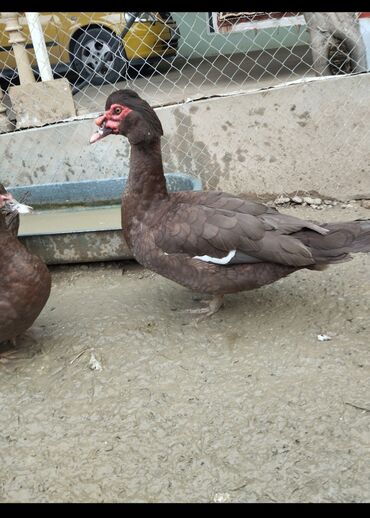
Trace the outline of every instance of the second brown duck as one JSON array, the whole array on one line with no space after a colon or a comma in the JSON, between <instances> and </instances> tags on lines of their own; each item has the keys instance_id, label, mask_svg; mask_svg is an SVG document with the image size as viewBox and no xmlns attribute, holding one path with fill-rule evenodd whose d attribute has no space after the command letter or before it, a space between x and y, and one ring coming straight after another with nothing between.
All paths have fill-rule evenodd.
<instances>
[{"instance_id":1,"label":"second brown duck","mask_svg":"<svg viewBox=\"0 0 370 518\"><path fill-rule=\"evenodd\" d=\"M48 299L51 287L51 277L47 267L41 259L27 250L17 238L19 223L19 212L29 212L31 208L17 202L9 192L0 183L0 343L9 341L14 344L17 337L29 328L40 314Z\"/></svg>"}]
</instances>

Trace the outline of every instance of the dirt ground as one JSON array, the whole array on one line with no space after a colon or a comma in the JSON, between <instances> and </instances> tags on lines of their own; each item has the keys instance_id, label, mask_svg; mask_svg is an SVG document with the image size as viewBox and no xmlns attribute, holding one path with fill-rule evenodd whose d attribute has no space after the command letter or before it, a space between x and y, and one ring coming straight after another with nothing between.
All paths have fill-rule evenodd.
<instances>
[{"instance_id":1,"label":"dirt ground","mask_svg":"<svg viewBox=\"0 0 370 518\"><path fill-rule=\"evenodd\" d=\"M227 296L225 308L213 317L196 325L193 316L181 311L198 305L196 295L132 262L52 267L53 287L49 302L32 328L18 343L15 358L0 364L1 433L0 438L0 502L370 502L370 357L370 255L359 254L350 262L332 267L322 273L302 271L260 290ZM370 217L370 211L362 207L342 209L338 207L321 211L310 209L285 209L281 210L322 221ZM331 340L319 341L319 334L331 336Z\"/></svg>"}]
</instances>

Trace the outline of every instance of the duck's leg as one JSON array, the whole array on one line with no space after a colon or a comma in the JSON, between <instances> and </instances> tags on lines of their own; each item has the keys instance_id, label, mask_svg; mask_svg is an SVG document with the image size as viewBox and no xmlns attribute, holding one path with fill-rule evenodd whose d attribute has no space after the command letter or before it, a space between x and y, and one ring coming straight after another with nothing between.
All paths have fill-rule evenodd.
<instances>
[{"instance_id":1,"label":"duck's leg","mask_svg":"<svg viewBox=\"0 0 370 518\"><path fill-rule=\"evenodd\" d=\"M224 302L223 297L225 295L214 295L211 300L203 300L202 302L207 303L206 307L195 309L188 309L184 312L203 315L197 321L201 321L211 316L219 310L222 306Z\"/></svg>"},{"instance_id":2,"label":"duck's leg","mask_svg":"<svg viewBox=\"0 0 370 518\"><path fill-rule=\"evenodd\" d=\"M14 337L5 342L0 343L4 345L8 344L12 346L10 349L0 352L0 363L3 364L7 363L12 360L17 358L17 351L13 349L16 345L16 337Z\"/></svg>"}]
</instances>

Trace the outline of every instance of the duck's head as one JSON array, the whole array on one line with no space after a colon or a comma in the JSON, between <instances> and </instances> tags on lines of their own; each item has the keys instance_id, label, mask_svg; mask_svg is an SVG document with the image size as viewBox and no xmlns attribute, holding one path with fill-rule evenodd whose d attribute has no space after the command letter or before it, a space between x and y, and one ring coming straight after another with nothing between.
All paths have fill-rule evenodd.
<instances>
[{"instance_id":1,"label":"duck's head","mask_svg":"<svg viewBox=\"0 0 370 518\"><path fill-rule=\"evenodd\" d=\"M33 208L32 207L19 202L14 198L12 194L7 191L4 186L0 182L0 210L4 213L11 213L16 212L20 214L24 214L27 213L32 212Z\"/></svg>"},{"instance_id":2,"label":"duck's head","mask_svg":"<svg viewBox=\"0 0 370 518\"><path fill-rule=\"evenodd\" d=\"M0 216L2 220L3 226L6 226L7 228L11 228L13 222L18 214L22 214L32 212L32 207L18 202L12 195L12 194L7 191L4 186L0 182Z\"/></svg>"},{"instance_id":3,"label":"duck's head","mask_svg":"<svg viewBox=\"0 0 370 518\"><path fill-rule=\"evenodd\" d=\"M118 90L109 95L107 99L104 114L98 117L95 122L99 128L97 132L92 135L89 143L94 143L110 134L120 134L128 138L130 144L134 144L149 143L154 140L159 138L163 135L163 131L161 123L155 112L148 103L144 100L135 92L128 89Z\"/></svg>"}]
</instances>

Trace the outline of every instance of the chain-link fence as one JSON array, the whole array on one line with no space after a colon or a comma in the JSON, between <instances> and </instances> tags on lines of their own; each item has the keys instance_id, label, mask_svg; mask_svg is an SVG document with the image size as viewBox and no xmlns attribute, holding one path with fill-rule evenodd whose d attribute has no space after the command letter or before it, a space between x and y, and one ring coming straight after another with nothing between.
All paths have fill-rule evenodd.
<instances>
[{"instance_id":1,"label":"chain-link fence","mask_svg":"<svg viewBox=\"0 0 370 518\"><path fill-rule=\"evenodd\" d=\"M266 88L289 81L319 76L367 72L367 50L369 42L367 35L367 13L239 12L134 12L52 12L38 14L53 78L67 78L70 85L74 108L72 119L103 111L106 98L113 89L132 88L154 106L163 106L215 95L224 95L232 92ZM24 47L36 81L43 79L39 61L35 57L35 41L29 19L22 13L2 13L0 24L0 56L1 84L6 115L12 124L8 131L23 127L17 119L17 110L11 106L11 87L22 82L20 63L16 59L20 47ZM18 14L19 28L6 22L6 14ZM35 155L32 167L38 168L41 157ZM177 123L186 126L189 120L185 118ZM32 87L28 94L32 100ZM202 149L196 149L196 153L202 153ZM71 142L76 136L71 134Z\"/></svg>"}]
</instances>

